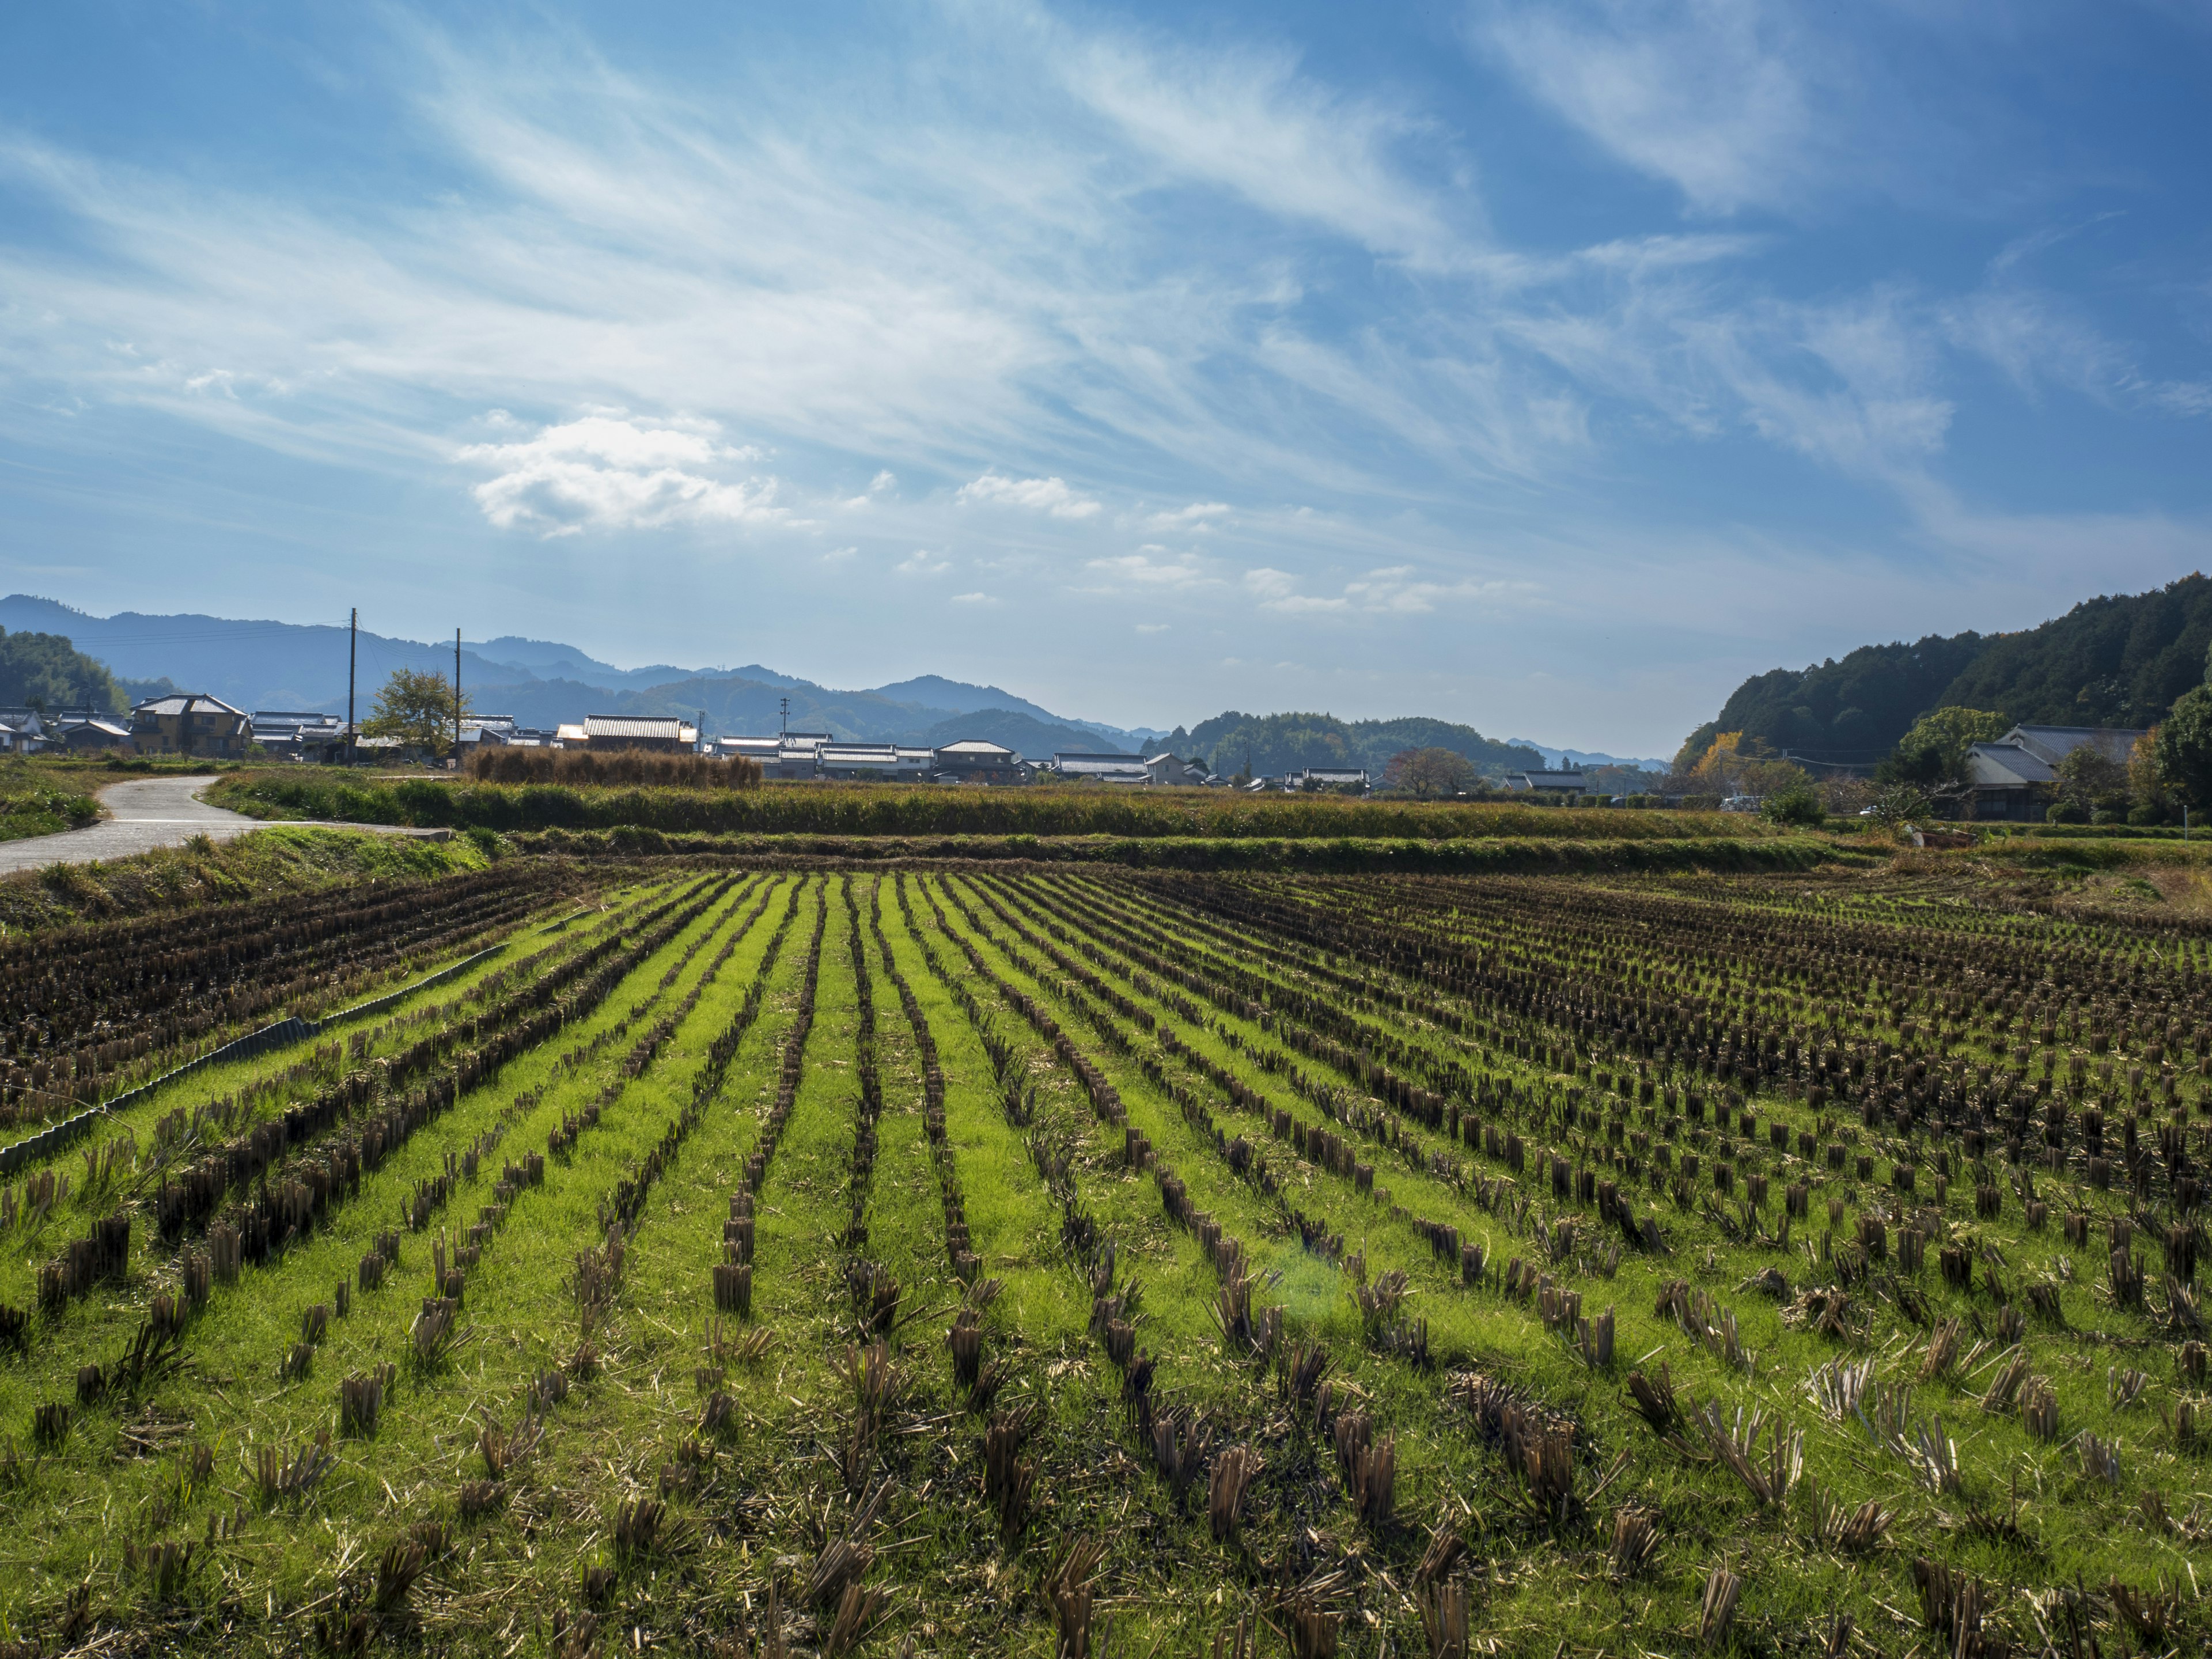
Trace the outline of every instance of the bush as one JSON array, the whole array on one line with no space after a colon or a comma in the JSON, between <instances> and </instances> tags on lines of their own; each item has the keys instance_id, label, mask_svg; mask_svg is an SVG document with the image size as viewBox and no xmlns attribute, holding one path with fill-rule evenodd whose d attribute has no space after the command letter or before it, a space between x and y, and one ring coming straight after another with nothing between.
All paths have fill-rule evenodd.
<instances>
[{"instance_id":1,"label":"bush","mask_svg":"<svg viewBox=\"0 0 2212 1659\"><path fill-rule=\"evenodd\" d=\"M1781 824L1816 827L1826 822L1825 808L1818 793L1808 784L1791 787L1769 798L1762 806L1762 813L1769 821Z\"/></svg>"},{"instance_id":2,"label":"bush","mask_svg":"<svg viewBox=\"0 0 2212 1659\"><path fill-rule=\"evenodd\" d=\"M2163 823L2167 817L2165 809L2154 803L2142 803L2130 809L2126 815L2126 823L2136 826L2153 826Z\"/></svg>"},{"instance_id":3,"label":"bush","mask_svg":"<svg viewBox=\"0 0 2212 1659\"><path fill-rule=\"evenodd\" d=\"M2080 824L2090 821L2087 811L2077 803L2060 799L2051 804L2045 815L2046 823L2064 824Z\"/></svg>"},{"instance_id":4,"label":"bush","mask_svg":"<svg viewBox=\"0 0 2212 1659\"><path fill-rule=\"evenodd\" d=\"M2123 814L2109 807L2100 807L2090 812L2089 822L2094 824L2111 824L2121 822Z\"/></svg>"}]
</instances>

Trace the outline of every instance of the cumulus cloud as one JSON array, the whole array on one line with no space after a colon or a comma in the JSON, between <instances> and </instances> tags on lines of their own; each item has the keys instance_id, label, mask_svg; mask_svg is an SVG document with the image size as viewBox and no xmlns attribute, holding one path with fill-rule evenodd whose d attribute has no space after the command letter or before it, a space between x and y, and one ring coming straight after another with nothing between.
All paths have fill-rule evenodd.
<instances>
[{"instance_id":1,"label":"cumulus cloud","mask_svg":"<svg viewBox=\"0 0 2212 1659\"><path fill-rule=\"evenodd\" d=\"M951 568L950 561L937 559L928 550L918 549L894 568L900 573L916 575L932 576L943 574Z\"/></svg>"},{"instance_id":2,"label":"cumulus cloud","mask_svg":"<svg viewBox=\"0 0 2212 1659\"><path fill-rule=\"evenodd\" d=\"M1024 479L1009 477L993 472L988 472L961 488L955 499L962 505L981 504L1001 505L1047 514L1059 520L1081 520L1094 516L1101 511L1100 502L1073 491L1060 477Z\"/></svg>"},{"instance_id":3,"label":"cumulus cloud","mask_svg":"<svg viewBox=\"0 0 2212 1659\"><path fill-rule=\"evenodd\" d=\"M775 505L777 482L772 477L731 478L727 474L761 459L757 450L723 444L714 422L681 419L655 421L611 410L550 426L520 441L465 446L455 459L493 471L472 493L488 520L501 529L532 529L551 537L586 531L654 529L684 524L747 524L782 520L787 513Z\"/></svg>"},{"instance_id":4,"label":"cumulus cloud","mask_svg":"<svg viewBox=\"0 0 2212 1659\"><path fill-rule=\"evenodd\" d=\"M1171 558L1155 557L1165 554L1166 549L1148 544L1135 553L1097 558L1088 562L1088 568L1114 580L1115 584L1157 588L1185 588L1208 580L1195 559L1188 554Z\"/></svg>"},{"instance_id":5,"label":"cumulus cloud","mask_svg":"<svg viewBox=\"0 0 2212 1659\"><path fill-rule=\"evenodd\" d=\"M1299 592L1297 578L1287 572L1270 567L1260 567L1246 570L1243 580L1247 590L1257 599L1261 609L1285 614L1347 609L1349 601L1340 596L1331 599Z\"/></svg>"}]
</instances>

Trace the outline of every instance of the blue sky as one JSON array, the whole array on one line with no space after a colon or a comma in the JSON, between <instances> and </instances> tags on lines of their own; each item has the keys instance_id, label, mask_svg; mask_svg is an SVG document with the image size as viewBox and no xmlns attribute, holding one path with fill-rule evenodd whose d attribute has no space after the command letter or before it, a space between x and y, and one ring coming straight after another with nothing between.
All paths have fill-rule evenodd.
<instances>
[{"instance_id":1,"label":"blue sky","mask_svg":"<svg viewBox=\"0 0 2212 1659\"><path fill-rule=\"evenodd\" d=\"M1439 715L1557 744L1665 754L1747 673L1901 635L2031 625L2095 592L2139 590L2207 564L2212 520L2212 12L2194 3L1775 4L1486 0L1458 6L615 5L447 8L80 3L0 19L0 584L82 606L333 620L354 604L380 632L558 637L618 662L765 663L839 685L934 673L994 682L1071 714L1164 726L1232 708Z\"/></svg>"}]
</instances>

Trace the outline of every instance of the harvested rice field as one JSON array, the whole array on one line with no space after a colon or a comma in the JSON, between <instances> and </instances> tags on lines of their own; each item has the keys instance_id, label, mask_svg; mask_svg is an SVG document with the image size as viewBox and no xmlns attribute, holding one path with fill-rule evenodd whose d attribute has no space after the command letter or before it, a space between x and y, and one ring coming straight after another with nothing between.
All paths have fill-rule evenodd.
<instances>
[{"instance_id":1,"label":"harvested rice field","mask_svg":"<svg viewBox=\"0 0 2212 1659\"><path fill-rule=\"evenodd\" d=\"M75 927L1 947L0 1266L0 1651L776 1655L2126 1655L2203 1651L2212 1565L2212 1421L2200 1266L2212 1076L2212 931L2191 915L2033 907L1953 875L1305 876L926 866L888 871L515 860L465 875ZM216 1045L295 1014L307 1024L179 1073Z\"/></svg>"}]
</instances>

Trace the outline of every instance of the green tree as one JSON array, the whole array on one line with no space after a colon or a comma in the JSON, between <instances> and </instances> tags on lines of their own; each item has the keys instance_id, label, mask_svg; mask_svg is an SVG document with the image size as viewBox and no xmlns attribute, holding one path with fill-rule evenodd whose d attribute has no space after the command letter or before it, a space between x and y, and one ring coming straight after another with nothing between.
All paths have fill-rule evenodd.
<instances>
[{"instance_id":1,"label":"green tree","mask_svg":"<svg viewBox=\"0 0 2212 1659\"><path fill-rule=\"evenodd\" d=\"M1401 750L1389 757L1382 778L1385 788L1403 791L1422 799L1453 797L1477 787L1479 779L1474 764L1462 756L1446 748L1431 747Z\"/></svg>"},{"instance_id":2,"label":"green tree","mask_svg":"<svg viewBox=\"0 0 2212 1659\"><path fill-rule=\"evenodd\" d=\"M2124 813L2128 803L2129 777L2126 765L2108 757L2094 744L2084 742L2063 755L2056 768L2060 799L2094 812Z\"/></svg>"},{"instance_id":3,"label":"green tree","mask_svg":"<svg viewBox=\"0 0 2212 1659\"><path fill-rule=\"evenodd\" d=\"M1881 764L1879 775L1887 781L1909 782L1929 787L1965 780L1967 750L1973 743L1992 741L2012 726L2002 714L1960 707L1935 708L1915 722Z\"/></svg>"},{"instance_id":4,"label":"green tree","mask_svg":"<svg viewBox=\"0 0 2212 1659\"><path fill-rule=\"evenodd\" d=\"M453 750L457 720L466 719L471 712L465 696L457 707L454 684L441 674L403 667L395 671L376 694L370 717L361 724L363 737L398 738L405 746L441 758Z\"/></svg>"},{"instance_id":5,"label":"green tree","mask_svg":"<svg viewBox=\"0 0 2212 1659\"><path fill-rule=\"evenodd\" d=\"M2201 686L2181 696L2155 730L2154 749L2160 776L2187 804L2201 811L2212 808L2212 686Z\"/></svg>"}]
</instances>

